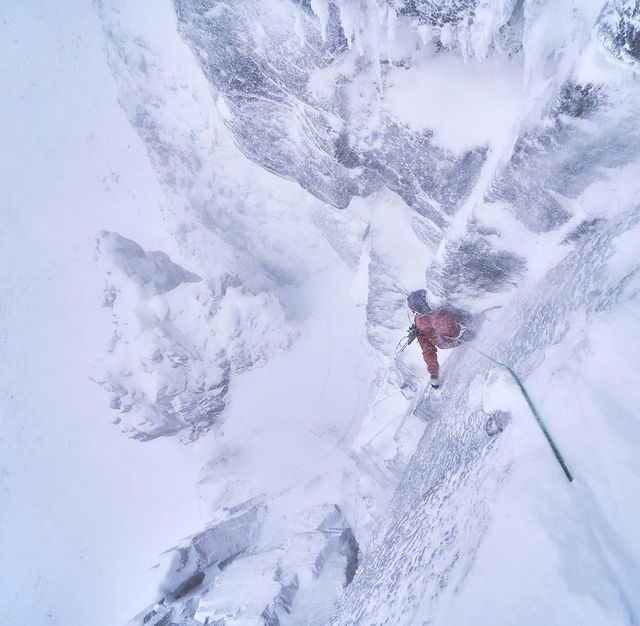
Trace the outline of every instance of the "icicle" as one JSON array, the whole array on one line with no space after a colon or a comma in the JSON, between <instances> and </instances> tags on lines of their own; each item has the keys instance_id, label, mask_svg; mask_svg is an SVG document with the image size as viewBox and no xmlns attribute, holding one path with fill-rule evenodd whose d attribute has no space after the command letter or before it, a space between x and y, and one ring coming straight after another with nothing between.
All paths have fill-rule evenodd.
<instances>
[{"instance_id":1,"label":"icicle","mask_svg":"<svg viewBox=\"0 0 640 626\"><path fill-rule=\"evenodd\" d=\"M388 6L387 11L387 30L386 28L387 36L387 40L390 44L394 42L396 34L397 14L394 8Z\"/></svg>"},{"instance_id":2,"label":"icicle","mask_svg":"<svg viewBox=\"0 0 640 626\"><path fill-rule=\"evenodd\" d=\"M383 0L331 0L337 11L341 27L347 41L349 48L355 47L359 55L369 57L372 64L380 96L383 90L383 76L381 62L381 57L383 50L388 54L390 49L390 43L394 41L397 14L394 8L390 7ZM320 21L325 37L327 24L329 17L329 5L327 0L311 0L311 6Z\"/></svg>"},{"instance_id":3,"label":"icicle","mask_svg":"<svg viewBox=\"0 0 640 626\"><path fill-rule=\"evenodd\" d=\"M338 13L342 29L348 44L349 48L351 48L357 36L356 27L356 21L353 14L343 0L336 0L334 4L338 10Z\"/></svg>"},{"instance_id":4,"label":"icicle","mask_svg":"<svg viewBox=\"0 0 640 626\"><path fill-rule=\"evenodd\" d=\"M326 41L327 35L327 27L329 19L329 6L326 0L311 0L310 5L312 10L317 17L320 23L321 36L323 41Z\"/></svg>"},{"instance_id":5,"label":"icicle","mask_svg":"<svg viewBox=\"0 0 640 626\"><path fill-rule=\"evenodd\" d=\"M294 25L295 31L300 41L301 48L306 45L306 39L303 21L302 18L302 10L294 5L295 16L294 17Z\"/></svg>"},{"instance_id":6,"label":"icicle","mask_svg":"<svg viewBox=\"0 0 640 626\"><path fill-rule=\"evenodd\" d=\"M432 27L426 24L419 24L417 30L420 38L423 45L425 45L429 42L431 42L434 36L432 29Z\"/></svg>"},{"instance_id":7,"label":"icicle","mask_svg":"<svg viewBox=\"0 0 640 626\"><path fill-rule=\"evenodd\" d=\"M441 44L446 48L451 48L454 39L454 35L453 30L450 24L445 24L440 28L440 32L439 36Z\"/></svg>"}]
</instances>

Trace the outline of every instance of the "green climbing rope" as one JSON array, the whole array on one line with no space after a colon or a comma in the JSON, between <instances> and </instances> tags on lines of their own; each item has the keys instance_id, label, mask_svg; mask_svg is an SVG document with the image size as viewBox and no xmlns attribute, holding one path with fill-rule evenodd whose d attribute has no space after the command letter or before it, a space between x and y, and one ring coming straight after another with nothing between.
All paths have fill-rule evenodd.
<instances>
[{"instance_id":1,"label":"green climbing rope","mask_svg":"<svg viewBox=\"0 0 640 626\"><path fill-rule=\"evenodd\" d=\"M573 477L568 468L560 452L545 425L530 396L521 380L514 370L508 365L496 359L476 348L471 346L475 351L491 361L504 368L510 373L520 389L535 419L547 441L556 459L560 465L567 479L572 483Z\"/></svg>"}]
</instances>

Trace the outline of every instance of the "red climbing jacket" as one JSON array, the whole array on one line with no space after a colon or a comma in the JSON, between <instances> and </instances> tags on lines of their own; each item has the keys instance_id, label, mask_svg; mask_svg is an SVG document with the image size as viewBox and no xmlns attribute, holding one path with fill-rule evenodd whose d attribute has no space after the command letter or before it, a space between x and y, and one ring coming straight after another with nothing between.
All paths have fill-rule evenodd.
<instances>
[{"instance_id":1,"label":"red climbing jacket","mask_svg":"<svg viewBox=\"0 0 640 626\"><path fill-rule=\"evenodd\" d=\"M426 365L431 376L437 378L439 374L439 365L437 357L437 348L444 349L455 348L459 343L458 339L464 331L466 319L458 313L444 309L437 309L425 314L416 313L414 320L415 325L419 333L418 339Z\"/></svg>"}]
</instances>

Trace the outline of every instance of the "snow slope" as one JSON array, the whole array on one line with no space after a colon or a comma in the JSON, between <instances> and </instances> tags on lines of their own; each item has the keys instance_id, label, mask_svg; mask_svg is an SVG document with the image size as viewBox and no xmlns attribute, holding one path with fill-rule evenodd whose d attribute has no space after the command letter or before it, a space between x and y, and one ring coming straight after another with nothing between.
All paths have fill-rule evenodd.
<instances>
[{"instance_id":1,"label":"snow slope","mask_svg":"<svg viewBox=\"0 0 640 626\"><path fill-rule=\"evenodd\" d=\"M101 227L124 231L148 245L173 250L160 210L166 203L142 145L117 105L115 88L103 58L98 19L92 7L80 2L60 4L4 2L2 47L3 75L0 235L2 242L0 315L2 319L0 385L1 440L0 573L3 624L123 624L141 602L155 599L154 574L148 570L173 538L198 530L204 521L197 496L181 487L199 479L193 453L172 440L157 441L145 448L124 437L108 422L104 394L90 378L97 355L103 355L112 320L100 303L105 277L95 264L96 237Z\"/></svg>"}]
</instances>

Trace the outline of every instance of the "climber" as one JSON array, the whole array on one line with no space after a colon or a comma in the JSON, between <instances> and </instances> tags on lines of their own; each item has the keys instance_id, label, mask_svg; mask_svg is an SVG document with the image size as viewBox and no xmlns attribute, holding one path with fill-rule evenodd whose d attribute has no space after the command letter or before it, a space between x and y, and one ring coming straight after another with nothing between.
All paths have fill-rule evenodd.
<instances>
[{"instance_id":1,"label":"climber","mask_svg":"<svg viewBox=\"0 0 640 626\"><path fill-rule=\"evenodd\" d=\"M408 306L415 314L414 323L409 332L409 337L417 337L429 373L431 386L436 389L440 386L439 375L439 365L437 355L437 349L450 349L472 339L475 334L470 327L473 321L472 315L451 307L431 308L426 301L426 290L422 289L412 292L407 299Z\"/></svg>"}]
</instances>

